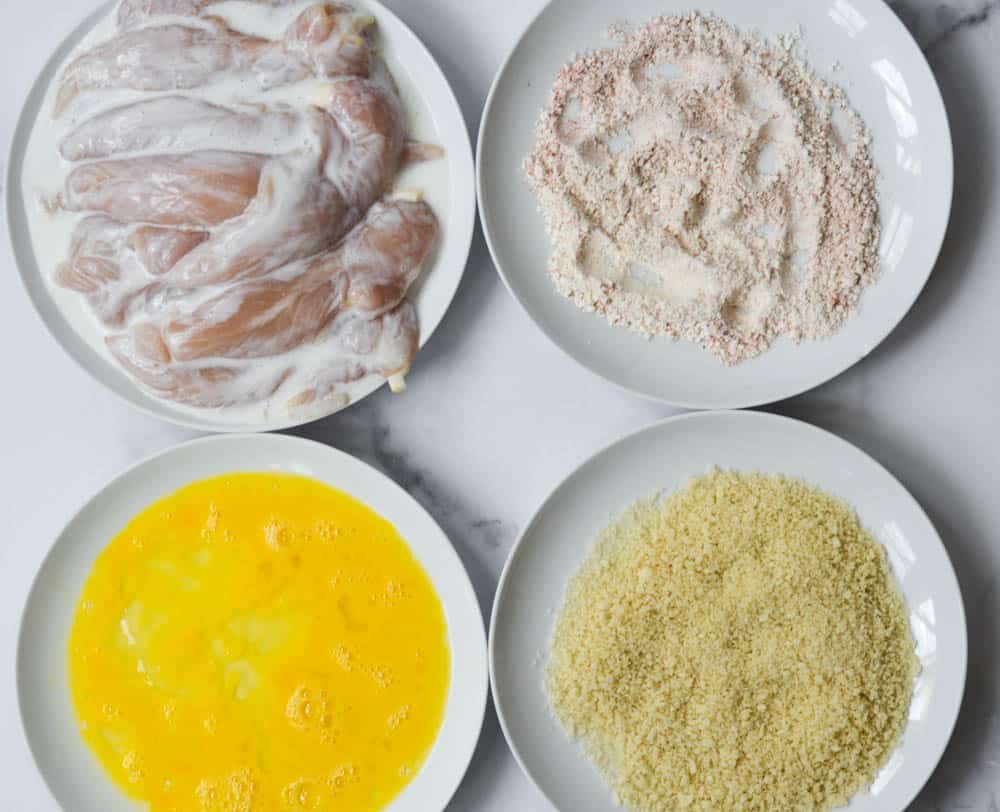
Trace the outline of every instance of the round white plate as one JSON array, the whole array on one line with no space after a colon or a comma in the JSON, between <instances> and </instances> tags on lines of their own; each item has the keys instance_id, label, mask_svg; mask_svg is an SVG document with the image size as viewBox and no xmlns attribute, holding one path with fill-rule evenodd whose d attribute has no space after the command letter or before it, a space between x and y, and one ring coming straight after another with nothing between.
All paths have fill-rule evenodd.
<instances>
[{"instance_id":1,"label":"round white plate","mask_svg":"<svg viewBox=\"0 0 1000 812\"><path fill-rule=\"evenodd\" d=\"M919 505L890 473L861 451L833 435L803 422L756 412L715 412L674 417L619 440L584 463L555 489L527 525L512 552L500 580L491 620L490 661L493 696L503 731L522 769L556 808L565 812L621 812L579 747L566 737L551 714L542 683L553 624L568 580L588 554L593 538L635 500L675 489L711 467L785 474L802 479L852 504L865 527L883 544L907 604L921 668L902 741L869 792L856 794L848 808L854 812L902 812L929 778L952 732L962 698L966 673L967 643L964 610L956 578L940 538Z\"/></svg>"},{"instance_id":2,"label":"round white plate","mask_svg":"<svg viewBox=\"0 0 1000 812\"><path fill-rule=\"evenodd\" d=\"M69 356L96 380L140 410L174 423L204 431L246 432L279 430L324 417L344 407L333 403L321 404L316 410L302 409L290 415L278 411L264 422L226 415L225 411L188 408L153 396L132 381L104 351L96 347L96 340L83 334L58 304L44 277L54 269L40 267L30 236L21 179L28 142L51 81L68 54L112 8L114 2L106 2L81 22L53 53L28 94L14 133L7 169L5 201L9 233L18 270L31 301L47 329ZM474 165L470 141L460 107L443 72L421 41L395 14L375 0L352 0L352 4L376 16L378 41L383 44L406 105L411 113L417 105L432 126L435 141L445 149L448 175L448 210L435 209L441 224L441 238L433 258L410 293L418 312L421 330L420 346L427 342L443 318L459 286L469 254L475 221ZM66 293L64 307L78 307L80 315L75 321L90 325L83 301ZM381 380L366 381L352 394L354 403L381 386ZM419 353L412 374L419 374Z\"/></svg>"},{"instance_id":3,"label":"round white plate","mask_svg":"<svg viewBox=\"0 0 1000 812\"><path fill-rule=\"evenodd\" d=\"M656 16L693 10L687 0L553 0L527 29L498 74L485 106L478 144L478 198L485 235L495 263L508 288L543 332L572 358L599 375L632 392L687 408L734 408L763 404L798 394L837 375L871 352L905 315L922 288L937 258L949 216L953 183L952 145L945 111L936 82L920 50L902 24L881 0L835 0L791 4L778 0L705 0L693 6L719 15L745 30L757 29L768 36L800 32L806 57L815 70L841 84L873 132L882 221L882 279L863 294L860 310L833 339L798 345L783 339L761 357L729 369L698 346L661 337L651 341L635 333L608 325L600 315L585 313L556 292L546 270L550 246L535 199L523 178L522 163L534 144L536 121L548 101L555 74L574 54L610 45L604 33L613 22L641 23ZM837 61L843 67L832 74L828 68Z\"/></svg>"},{"instance_id":4,"label":"round white plate","mask_svg":"<svg viewBox=\"0 0 1000 812\"><path fill-rule=\"evenodd\" d=\"M385 812L431 812L443 810L459 784L476 746L484 715L487 692L486 640L478 602L459 558L441 528L405 491L374 469L348 455L314 442L281 435L230 435L195 440L145 460L124 472L93 497L68 523L42 565L29 596L21 623L16 672L22 724L35 760L54 797L67 812L135 812L142 808L121 794L104 773L78 733L67 682L66 647L75 605L97 555L133 516L154 501L195 480L236 471L279 471L311 477L350 493L393 524L425 568L444 606L452 655L450 683L443 724L429 757L418 774Z\"/></svg>"}]
</instances>

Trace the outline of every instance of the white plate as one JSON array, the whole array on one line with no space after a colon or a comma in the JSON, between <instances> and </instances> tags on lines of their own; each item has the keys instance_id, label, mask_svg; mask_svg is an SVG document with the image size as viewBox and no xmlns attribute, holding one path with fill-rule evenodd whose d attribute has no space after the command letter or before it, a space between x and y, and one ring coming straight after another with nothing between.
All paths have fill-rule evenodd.
<instances>
[{"instance_id":1,"label":"white plate","mask_svg":"<svg viewBox=\"0 0 1000 812\"><path fill-rule=\"evenodd\" d=\"M35 82L25 102L15 130L7 168L5 200L9 233L16 263L28 295L46 327L67 354L92 377L142 411L180 425L206 431L268 431L287 428L327 416L343 407L325 403L317 412L304 409L291 416L276 414L265 422L229 417L223 412L188 408L154 397L131 380L108 355L94 347L95 341L82 334L57 304L42 275L53 271L40 267L31 241L22 193L21 175L28 141L53 76L68 54L114 5L109 1L89 15L57 48ZM449 210L437 210L442 236L434 257L411 292L421 323L421 348L427 342L443 318L459 286L470 249L475 221L474 169L471 145L461 110L446 77L426 47L395 14L375 0L352 0L354 5L367 10L377 18L378 37L393 51L394 72L409 108L418 103L432 124L436 142L445 148L449 182ZM353 394L355 402L381 386L380 381L370 381ZM80 297L67 297L66 305L86 308ZM412 374L419 374L419 355Z\"/></svg>"},{"instance_id":2,"label":"white plate","mask_svg":"<svg viewBox=\"0 0 1000 812\"><path fill-rule=\"evenodd\" d=\"M478 602L458 556L437 524L405 491L377 471L350 456L317 443L281 435L230 435L195 440L145 460L118 476L83 507L60 534L37 575L22 617L17 662L17 682L22 724L35 760L54 797L67 812L134 812L142 808L117 791L78 734L67 681L66 664L67 641L76 602L97 555L134 515L157 499L194 480L235 471L278 471L308 476L350 493L396 526L428 574L444 606L452 655L450 684L442 727L424 767L385 812L430 812L445 809L473 755L483 719L487 693L486 641Z\"/></svg>"},{"instance_id":3,"label":"white plate","mask_svg":"<svg viewBox=\"0 0 1000 812\"><path fill-rule=\"evenodd\" d=\"M597 533L632 502L663 490L672 490L711 467L785 474L800 478L852 504L865 527L886 547L893 570L906 601L922 667L901 744L878 777L872 791L858 794L848 807L853 812L902 812L925 783L938 761L951 734L963 695L967 654L965 615L956 578L944 547L924 512L899 482L870 457L836 436L799 421L756 412L718 412L684 415L661 422L618 441L589 459L557 487L530 521L517 542L500 579L491 622L490 661L493 696L503 731L522 769L556 808L568 812L616 812L620 810L579 748L564 735L551 714L543 688L543 670L554 621L569 577L584 560Z\"/></svg>"},{"instance_id":4,"label":"white plate","mask_svg":"<svg viewBox=\"0 0 1000 812\"><path fill-rule=\"evenodd\" d=\"M498 74L486 104L479 135L477 179L481 219L493 259L508 288L543 332L572 358L599 375L632 392L686 408L734 408L761 404L796 395L837 375L872 351L905 315L922 288L939 253L950 211L953 181L952 145L945 111L936 82L920 50L902 24L881 0L829 0L788 4L782 0L707 0L693 4L685 0L553 0L527 29ZM584 313L556 292L546 270L550 246L535 199L523 178L522 164L535 142L535 124L548 99L556 71L576 53L609 45L604 33L611 22L641 23L658 15L690 11L693 7L718 14L744 30L757 29L768 35L794 33L800 24L807 59L819 72L842 84L873 132L883 227L883 278L863 295L860 309L841 333L829 340L796 345L782 339L763 356L729 369L699 347L661 337L651 341L624 329L609 326L600 315ZM843 67L832 75L826 69L837 60Z\"/></svg>"}]
</instances>

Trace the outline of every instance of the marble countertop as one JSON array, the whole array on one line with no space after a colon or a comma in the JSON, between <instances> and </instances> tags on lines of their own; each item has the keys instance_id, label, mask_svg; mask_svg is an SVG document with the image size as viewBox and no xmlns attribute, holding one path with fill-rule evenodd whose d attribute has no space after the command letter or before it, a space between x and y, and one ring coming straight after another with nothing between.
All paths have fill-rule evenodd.
<instances>
[{"instance_id":1,"label":"marble countertop","mask_svg":"<svg viewBox=\"0 0 1000 812\"><path fill-rule=\"evenodd\" d=\"M964 594L969 624L970 656L967 692L956 732L941 764L912 810L1000 812L1000 502L995 489L1000 456L999 273L1000 230L1000 2L907 0L890 3L924 48L942 88L955 140L956 195L945 248L927 288L909 316L884 344L849 372L810 393L770 408L832 430L863 448L895 473L927 509L950 551ZM403 397L381 392L341 414L294 432L346 450L381 469L412 493L448 532L469 570L486 616L502 564L523 522L558 480L599 446L673 411L620 392L568 361L530 322L502 287L478 231L463 284L445 322L423 352ZM47 336L20 287L8 247L0 248L0 335L5 373L0 419L0 500L8 529L0 548L0 758L3 769L2 806L21 812L56 811L32 763L17 720L13 665L18 622L29 584L51 540L76 508L114 474L140 458L194 436L133 411L84 375ZM387 0L427 43L453 83L473 134L494 71L543 0L507 0L501 4L460 0ZM8 144L21 100L46 57L96 0L49 0L42 13L30 3L8 4L0 32L0 143ZM491 708L472 767L449 809L453 812L543 812L549 808L521 774L508 751Z\"/></svg>"}]
</instances>

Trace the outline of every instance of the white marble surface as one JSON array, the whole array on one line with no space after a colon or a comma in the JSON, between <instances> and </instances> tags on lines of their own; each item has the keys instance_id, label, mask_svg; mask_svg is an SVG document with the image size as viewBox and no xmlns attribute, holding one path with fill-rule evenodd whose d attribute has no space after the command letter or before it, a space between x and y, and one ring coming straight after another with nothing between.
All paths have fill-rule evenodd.
<instances>
[{"instance_id":1,"label":"white marble surface","mask_svg":"<svg viewBox=\"0 0 1000 812\"><path fill-rule=\"evenodd\" d=\"M772 407L840 433L882 461L912 490L937 524L958 571L969 617L970 659L968 690L956 734L936 774L912 808L918 812L957 810L1000 812L1000 500L995 493L1000 450L998 423L1000 252L1000 2L907 0L891 4L925 48L941 85L955 134L956 191L952 222L941 259L918 305L887 342L857 367L810 394ZM618 392L570 363L535 329L501 287L479 234L454 308L421 356L404 397L381 392L353 409L296 432L342 448L381 468L416 496L452 536L476 584L486 614L500 568L521 524L561 476L600 446L671 411ZM0 498L7 528L0 546L0 717L1 808L24 812L55 812L19 731L13 680L16 628L29 583L48 545L73 510L123 466L193 435L135 413L83 375L44 332L20 289L7 246L0 250L0 344L5 372L0 417ZM423 37L453 82L473 133L491 79L502 57L544 0L388 0L392 7ZM8 143L20 103L45 57L95 0L50 0L43 4L5 1L0 37L0 143ZM549 807L524 779L507 751L491 709L475 760L450 809L454 812L542 812Z\"/></svg>"}]
</instances>

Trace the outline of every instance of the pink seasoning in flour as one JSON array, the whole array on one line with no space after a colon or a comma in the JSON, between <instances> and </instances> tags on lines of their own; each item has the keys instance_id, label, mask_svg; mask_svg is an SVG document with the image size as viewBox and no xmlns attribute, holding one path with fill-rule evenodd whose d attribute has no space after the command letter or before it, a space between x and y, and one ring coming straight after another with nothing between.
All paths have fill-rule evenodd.
<instances>
[{"instance_id":1,"label":"pink seasoning in flour","mask_svg":"<svg viewBox=\"0 0 1000 812\"><path fill-rule=\"evenodd\" d=\"M665 335L699 343L728 366L759 356L781 335L797 341L831 336L841 328L878 272L879 223L876 178L868 131L841 89L820 79L784 44L744 34L716 16L690 14L658 18L637 29L612 28L618 47L584 54L560 70L524 170L540 204L553 245L549 269L557 290L586 311L602 313L610 323L651 335Z\"/></svg>"}]
</instances>

